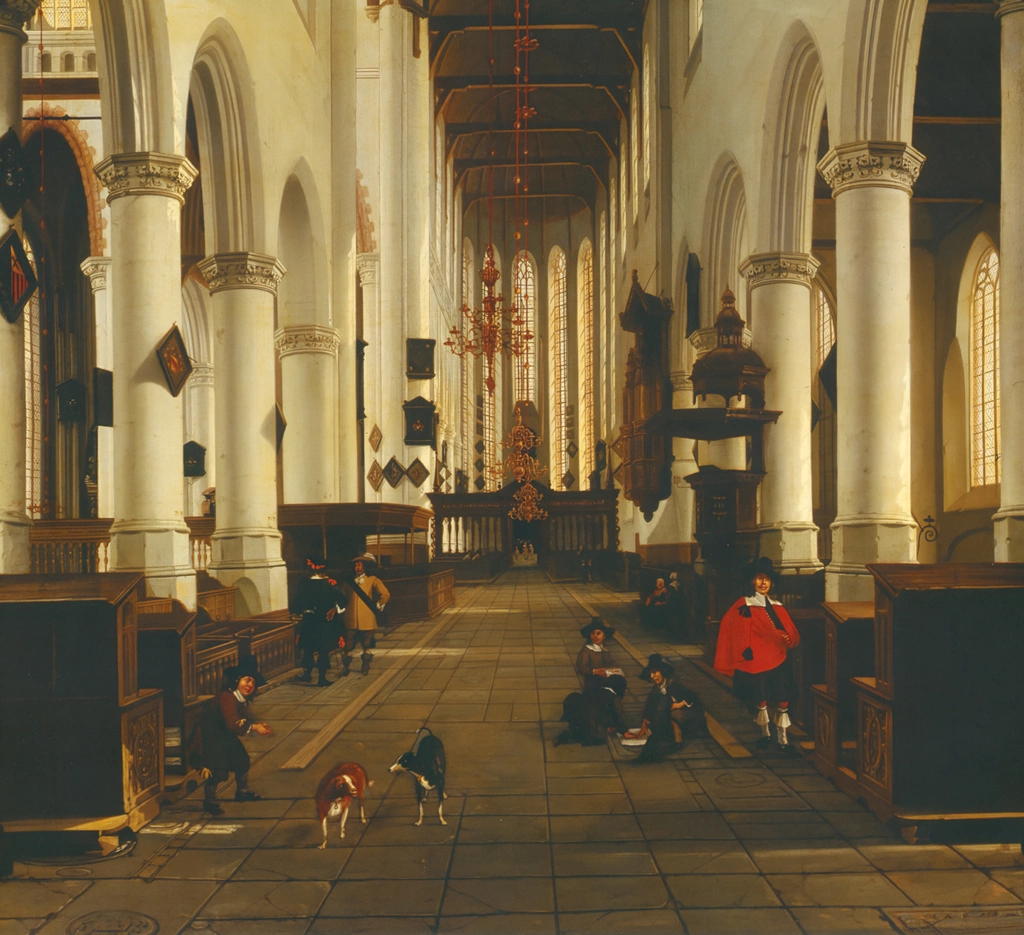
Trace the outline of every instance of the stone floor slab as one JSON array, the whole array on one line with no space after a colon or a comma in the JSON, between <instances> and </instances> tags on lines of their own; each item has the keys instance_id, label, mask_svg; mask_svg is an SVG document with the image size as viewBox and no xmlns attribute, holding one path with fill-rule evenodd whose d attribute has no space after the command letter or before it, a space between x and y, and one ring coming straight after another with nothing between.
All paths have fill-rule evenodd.
<instances>
[{"instance_id":1,"label":"stone floor slab","mask_svg":"<svg viewBox=\"0 0 1024 935\"><path fill-rule=\"evenodd\" d=\"M223 918L228 919L286 919L290 917L311 917L316 913L330 890L330 884L322 881L247 881L243 882L229 882L223 885L201 911L199 917L205 919Z\"/></svg>"},{"instance_id":2,"label":"stone floor slab","mask_svg":"<svg viewBox=\"0 0 1024 935\"><path fill-rule=\"evenodd\" d=\"M555 883L559 910L564 912L598 910L626 910L661 909L670 904L669 895L660 877L652 876L625 877L620 876L588 876L584 877L557 877Z\"/></svg>"},{"instance_id":3,"label":"stone floor slab","mask_svg":"<svg viewBox=\"0 0 1024 935\"><path fill-rule=\"evenodd\" d=\"M746 935L802 935L801 930L788 911L783 909L681 909L679 914L685 924L688 935L727 935L731 933Z\"/></svg>"},{"instance_id":4,"label":"stone floor slab","mask_svg":"<svg viewBox=\"0 0 1024 935\"><path fill-rule=\"evenodd\" d=\"M380 882L371 880L341 881L336 882L319 912L320 919L345 917L384 916L427 916L436 917L444 888L444 880L404 880L401 886L390 886L383 891ZM333 932L338 932L340 927L336 924ZM390 931L386 928L381 928L382 933Z\"/></svg>"},{"instance_id":5,"label":"stone floor slab","mask_svg":"<svg viewBox=\"0 0 1024 935\"><path fill-rule=\"evenodd\" d=\"M681 907L688 908L773 907L781 904L764 877L758 875L740 874L688 874L681 876L667 876L667 881L673 895Z\"/></svg>"},{"instance_id":6,"label":"stone floor slab","mask_svg":"<svg viewBox=\"0 0 1024 935\"><path fill-rule=\"evenodd\" d=\"M1017 903L1018 899L1009 891L979 870L967 869L963 870L931 870L893 871L888 874L889 878L918 905L951 906L986 905ZM893 903L878 903L878 905L897 905Z\"/></svg>"},{"instance_id":7,"label":"stone floor slab","mask_svg":"<svg viewBox=\"0 0 1024 935\"><path fill-rule=\"evenodd\" d=\"M453 916L521 912L533 912L550 913L554 911L552 880L548 878L520 877L505 877L501 879L450 879L445 892L442 908L442 916Z\"/></svg>"},{"instance_id":8,"label":"stone floor slab","mask_svg":"<svg viewBox=\"0 0 1024 935\"><path fill-rule=\"evenodd\" d=\"M624 933L648 935L683 935L684 929L677 913L671 909L662 910L640 910L568 913L560 912L558 918L560 935L620 935Z\"/></svg>"},{"instance_id":9,"label":"stone floor slab","mask_svg":"<svg viewBox=\"0 0 1024 935\"><path fill-rule=\"evenodd\" d=\"M912 903L885 875L874 872L859 873L781 874L768 874L768 880L786 906L904 906Z\"/></svg>"}]
</instances>

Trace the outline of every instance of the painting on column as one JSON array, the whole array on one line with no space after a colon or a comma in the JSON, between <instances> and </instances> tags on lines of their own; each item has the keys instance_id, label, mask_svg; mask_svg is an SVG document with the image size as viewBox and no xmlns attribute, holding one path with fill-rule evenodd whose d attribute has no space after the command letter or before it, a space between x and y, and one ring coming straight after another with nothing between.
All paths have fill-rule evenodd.
<instances>
[{"instance_id":1,"label":"painting on column","mask_svg":"<svg viewBox=\"0 0 1024 935\"><path fill-rule=\"evenodd\" d=\"M181 391L193 369L192 363L188 355L182 334L175 324L157 347L157 356L171 395L177 397Z\"/></svg>"}]
</instances>

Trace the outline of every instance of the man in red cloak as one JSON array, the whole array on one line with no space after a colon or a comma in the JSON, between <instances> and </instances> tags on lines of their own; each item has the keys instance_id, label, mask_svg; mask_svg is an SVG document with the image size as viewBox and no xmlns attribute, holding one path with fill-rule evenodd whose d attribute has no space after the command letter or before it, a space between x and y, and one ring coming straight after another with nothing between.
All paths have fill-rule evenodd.
<instances>
[{"instance_id":1,"label":"man in red cloak","mask_svg":"<svg viewBox=\"0 0 1024 935\"><path fill-rule=\"evenodd\" d=\"M751 595L738 600L722 618L716 650L715 669L733 678L734 691L756 714L756 722L763 733L757 744L762 747L770 745L769 705L774 708L777 738L780 749L788 751L789 704L795 694L795 686L787 655L788 650L799 645L800 635L782 604L768 597L776 574L771 559L763 556L745 567L745 577L751 584Z\"/></svg>"}]
</instances>

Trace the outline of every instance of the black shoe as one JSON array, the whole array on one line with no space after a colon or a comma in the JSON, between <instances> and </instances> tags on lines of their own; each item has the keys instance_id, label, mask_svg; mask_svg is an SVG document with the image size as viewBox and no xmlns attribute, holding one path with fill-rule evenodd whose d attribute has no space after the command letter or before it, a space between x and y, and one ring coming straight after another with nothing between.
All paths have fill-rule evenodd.
<instances>
[{"instance_id":1,"label":"black shoe","mask_svg":"<svg viewBox=\"0 0 1024 935\"><path fill-rule=\"evenodd\" d=\"M311 672L303 672L302 674L296 677L296 682L307 683L311 682L312 678Z\"/></svg>"},{"instance_id":2,"label":"black shoe","mask_svg":"<svg viewBox=\"0 0 1024 935\"><path fill-rule=\"evenodd\" d=\"M350 673L350 669L347 665L339 674L339 678L347 677Z\"/></svg>"},{"instance_id":3,"label":"black shoe","mask_svg":"<svg viewBox=\"0 0 1024 935\"><path fill-rule=\"evenodd\" d=\"M208 801L204 801L203 806L203 811L213 816L220 816L224 814L223 808L215 801L210 800Z\"/></svg>"},{"instance_id":4,"label":"black shoe","mask_svg":"<svg viewBox=\"0 0 1024 935\"><path fill-rule=\"evenodd\" d=\"M325 675L321 675L318 680L317 687L324 687L328 686L332 683L327 679Z\"/></svg>"},{"instance_id":5,"label":"black shoe","mask_svg":"<svg viewBox=\"0 0 1024 935\"><path fill-rule=\"evenodd\" d=\"M772 739L768 734L757 739L755 743L756 748L760 750L768 750L772 744Z\"/></svg>"},{"instance_id":6,"label":"black shoe","mask_svg":"<svg viewBox=\"0 0 1024 935\"><path fill-rule=\"evenodd\" d=\"M370 659L363 659L361 667L360 674L364 676L368 675L370 671L370 667L371 663Z\"/></svg>"},{"instance_id":7,"label":"black shoe","mask_svg":"<svg viewBox=\"0 0 1024 935\"><path fill-rule=\"evenodd\" d=\"M236 802L243 802L260 801L263 797L257 793L250 790L241 790L236 792L234 797Z\"/></svg>"}]
</instances>

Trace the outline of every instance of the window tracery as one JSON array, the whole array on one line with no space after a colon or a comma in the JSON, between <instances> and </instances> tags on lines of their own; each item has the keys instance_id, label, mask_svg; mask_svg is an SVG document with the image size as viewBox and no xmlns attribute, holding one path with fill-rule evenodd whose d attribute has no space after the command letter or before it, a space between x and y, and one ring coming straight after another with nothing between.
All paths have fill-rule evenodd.
<instances>
[{"instance_id":1,"label":"window tracery","mask_svg":"<svg viewBox=\"0 0 1024 935\"><path fill-rule=\"evenodd\" d=\"M995 248L990 248L980 259L975 274L970 307L970 380L971 486L996 485L1000 480L999 448L1000 438L999 363L999 259Z\"/></svg>"},{"instance_id":2,"label":"window tracery","mask_svg":"<svg viewBox=\"0 0 1024 935\"><path fill-rule=\"evenodd\" d=\"M567 416L568 392L566 258L564 251L558 247L553 247L549 260L549 290L550 390L549 394L552 483L561 484L568 468L566 457L567 437Z\"/></svg>"},{"instance_id":3,"label":"window tracery","mask_svg":"<svg viewBox=\"0 0 1024 935\"><path fill-rule=\"evenodd\" d=\"M594 261L593 248L589 239L584 239L579 250L578 273L577 336L579 389L579 489L586 489L588 480L594 469L594 375L593 368L594 346Z\"/></svg>"}]
</instances>

